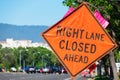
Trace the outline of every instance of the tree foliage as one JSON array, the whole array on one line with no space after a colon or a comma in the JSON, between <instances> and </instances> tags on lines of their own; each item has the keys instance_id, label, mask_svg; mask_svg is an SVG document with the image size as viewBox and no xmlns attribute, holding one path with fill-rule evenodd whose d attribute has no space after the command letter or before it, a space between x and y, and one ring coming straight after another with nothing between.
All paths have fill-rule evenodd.
<instances>
[{"instance_id":1,"label":"tree foliage","mask_svg":"<svg viewBox=\"0 0 120 80\"><path fill-rule=\"evenodd\" d=\"M5 47L7 48L1 48L0 51L0 67L1 67L7 68L14 67L18 68L20 65L20 54L21 56L21 66L23 67L27 66L31 66L42 67L46 65L47 66L53 66L55 64L60 65L59 61L57 60L52 52L52 51L49 50L45 48L41 47L30 47L22 48L24 47L13 48L9 48Z\"/></svg>"}]
</instances>

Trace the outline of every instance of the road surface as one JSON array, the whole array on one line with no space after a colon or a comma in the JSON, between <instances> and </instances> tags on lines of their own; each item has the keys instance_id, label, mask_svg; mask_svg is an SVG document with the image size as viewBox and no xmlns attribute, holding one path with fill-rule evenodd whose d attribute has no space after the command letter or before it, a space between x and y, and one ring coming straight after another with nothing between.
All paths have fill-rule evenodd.
<instances>
[{"instance_id":1,"label":"road surface","mask_svg":"<svg viewBox=\"0 0 120 80\"><path fill-rule=\"evenodd\" d=\"M0 73L0 80L71 80L70 76L67 74L59 74L61 75L57 74L37 74L39 73L35 74L31 74L21 73ZM89 80L84 78L83 79L80 75L78 78L77 76L75 80Z\"/></svg>"}]
</instances>

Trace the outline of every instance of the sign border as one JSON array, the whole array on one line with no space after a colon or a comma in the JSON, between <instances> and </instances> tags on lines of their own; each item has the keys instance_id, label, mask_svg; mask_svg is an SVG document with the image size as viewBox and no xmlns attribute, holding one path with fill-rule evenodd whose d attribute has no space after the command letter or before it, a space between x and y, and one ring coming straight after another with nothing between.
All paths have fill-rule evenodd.
<instances>
[{"instance_id":1,"label":"sign border","mask_svg":"<svg viewBox=\"0 0 120 80\"><path fill-rule=\"evenodd\" d=\"M113 40L111 37L100 24L95 17L92 12L87 5L87 3L85 2L81 3L83 4L79 4L81 5L67 16L62 19L52 26L46 30L42 33L42 36L49 45L53 51L55 55L57 58L65 68L69 73L71 76L75 77L76 76L85 69L91 65L96 61L99 60L106 55L111 52L113 51L111 50L114 50L117 46L117 45ZM67 67L65 63L64 65L64 63L58 55L56 51L54 49L50 44L48 40L44 37L45 32L46 33L54 27L61 22L66 18L76 11L83 6L84 4L85 6L88 10L94 19L96 20L100 27L106 34L113 44L114 46L110 48L110 49L103 53L104 54L98 57L98 58L91 62L91 63L81 70L74 75L73 75L69 69Z\"/></svg>"}]
</instances>

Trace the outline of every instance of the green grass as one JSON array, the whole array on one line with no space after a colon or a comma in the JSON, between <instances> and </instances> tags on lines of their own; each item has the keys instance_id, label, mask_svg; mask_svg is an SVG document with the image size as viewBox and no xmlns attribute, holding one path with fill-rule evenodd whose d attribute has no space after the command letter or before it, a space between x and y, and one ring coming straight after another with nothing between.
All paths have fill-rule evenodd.
<instances>
[{"instance_id":1,"label":"green grass","mask_svg":"<svg viewBox=\"0 0 120 80\"><path fill-rule=\"evenodd\" d=\"M93 79L96 80L110 80L107 76L103 76L99 77L101 76L97 76ZM119 80L120 80L120 72L118 73L119 77Z\"/></svg>"},{"instance_id":2,"label":"green grass","mask_svg":"<svg viewBox=\"0 0 120 80\"><path fill-rule=\"evenodd\" d=\"M101 76L96 76L94 80L109 80L108 77L104 76L99 77Z\"/></svg>"}]
</instances>

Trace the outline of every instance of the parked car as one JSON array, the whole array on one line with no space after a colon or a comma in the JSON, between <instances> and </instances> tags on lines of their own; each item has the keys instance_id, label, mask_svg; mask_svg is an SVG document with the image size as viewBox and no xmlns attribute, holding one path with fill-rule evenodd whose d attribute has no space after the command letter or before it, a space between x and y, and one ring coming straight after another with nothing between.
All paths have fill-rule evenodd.
<instances>
[{"instance_id":1,"label":"parked car","mask_svg":"<svg viewBox=\"0 0 120 80\"><path fill-rule=\"evenodd\" d=\"M51 72L51 68L49 67L45 67L43 68L42 69L42 73L50 73Z\"/></svg>"},{"instance_id":2,"label":"parked car","mask_svg":"<svg viewBox=\"0 0 120 80\"><path fill-rule=\"evenodd\" d=\"M61 73L63 73L67 74L67 72L65 68L61 68Z\"/></svg>"},{"instance_id":3,"label":"parked car","mask_svg":"<svg viewBox=\"0 0 120 80\"><path fill-rule=\"evenodd\" d=\"M60 68L53 66L52 68L52 72L55 73L61 74L61 72Z\"/></svg>"},{"instance_id":4,"label":"parked car","mask_svg":"<svg viewBox=\"0 0 120 80\"><path fill-rule=\"evenodd\" d=\"M40 73L43 73L43 68L40 68L39 72L40 70Z\"/></svg>"},{"instance_id":5,"label":"parked car","mask_svg":"<svg viewBox=\"0 0 120 80\"><path fill-rule=\"evenodd\" d=\"M2 72L2 68L0 68L0 72Z\"/></svg>"},{"instance_id":6,"label":"parked car","mask_svg":"<svg viewBox=\"0 0 120 80\"><path fill-rule=\"evenodd\" d=\"M29 70L30 73L36 73L36 68L34 67L30 67Z\"/></svg>"},{"instance_id":7,"label":"parked car","mask_svg":"<svg viewBox=\"0 0 120 80\"><path fill-rule=\"evenodd\" d=\"M66 73L67 75L67 72L65 68L61 67L54 67L52 68L53 72L54 73L58 73L59 74Z\"/></svg>"},{"instance_id":8,"label":"parked car","mask_svg":"<svg viewBox=\"0 0 120 80\"><path fill-rule=\"evenodd\" d=\"M27 73L36 73L36 67L31 66L27 66L22 69Z\"/></svg>"},{"instance_id":9,"label":"parked car","mask_svg":"<svg viewBox=\"0 0 120 80\"><path fill-rule=\"evenodd\" d=\"M17 72L17 69L15 67L11 67L10 70L12 72Z\"/></svg>"},{"instance_id":10,"label":"parked car","mask_svg":"<svg viewBox=\"0 0 120 80\"><path fill-rule=\"evenodd\" d=\"M43 73L43 68L37 68L36 71L38 73Z\"/></svg>"}]
</instances>

